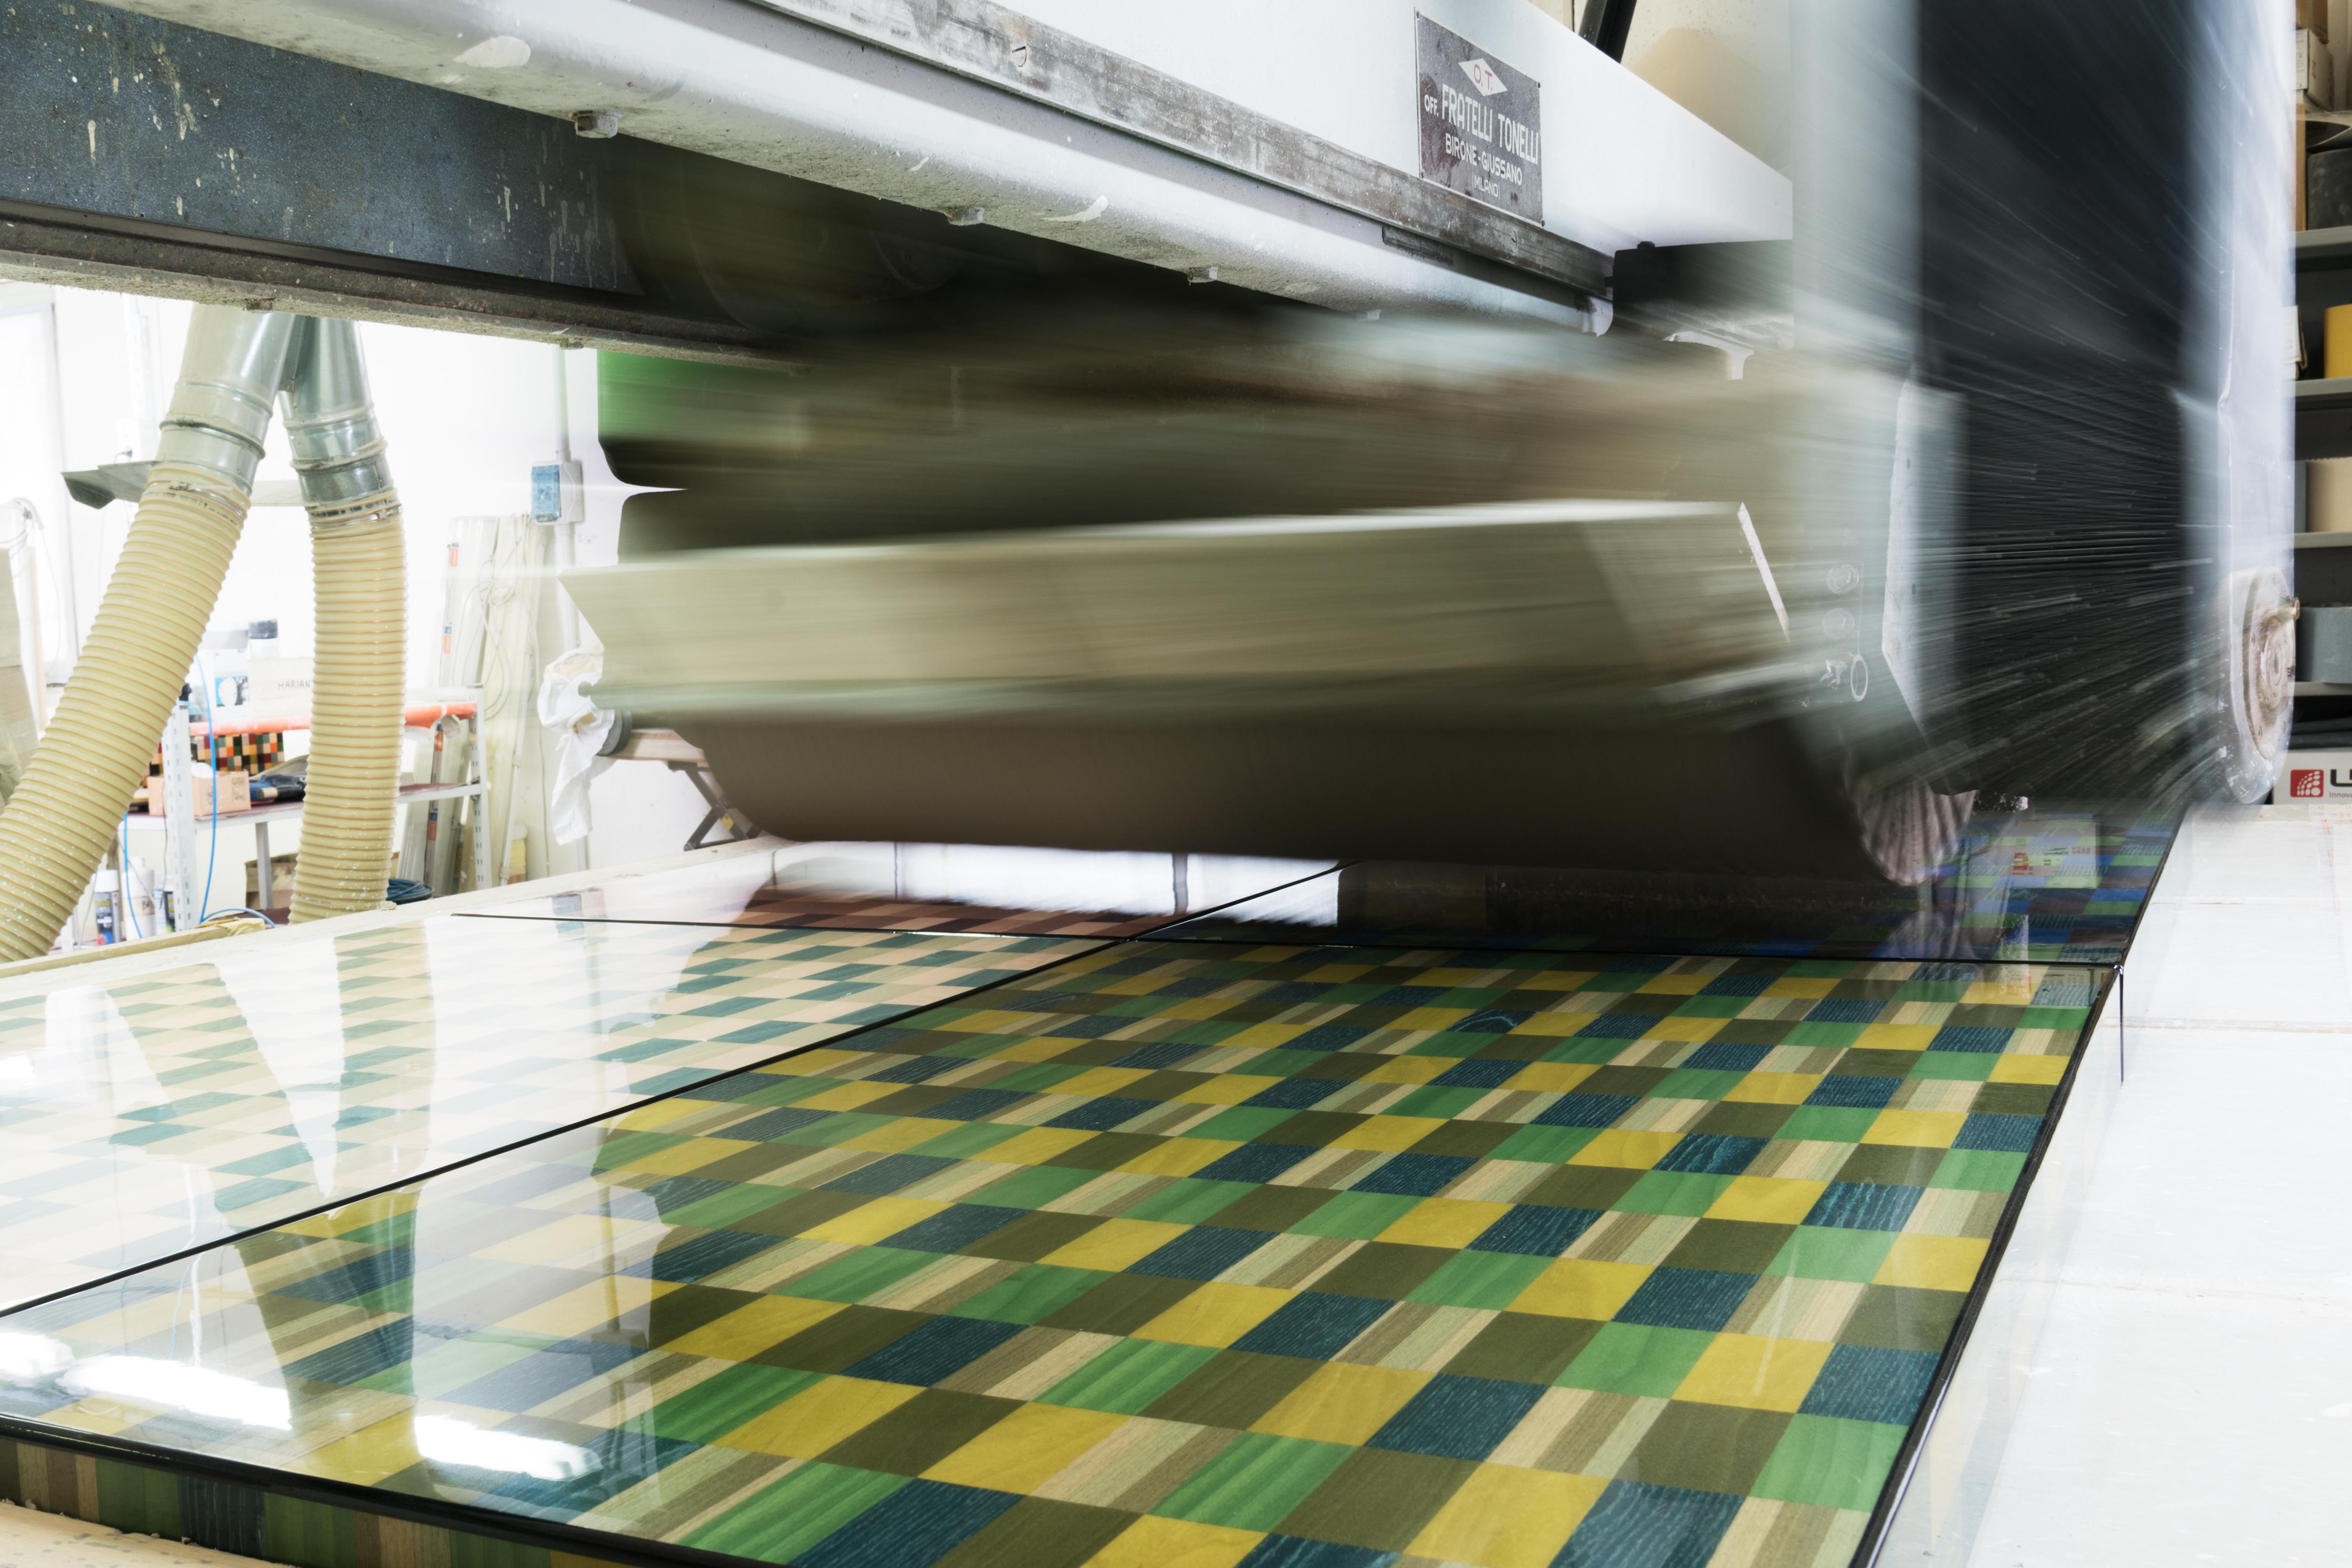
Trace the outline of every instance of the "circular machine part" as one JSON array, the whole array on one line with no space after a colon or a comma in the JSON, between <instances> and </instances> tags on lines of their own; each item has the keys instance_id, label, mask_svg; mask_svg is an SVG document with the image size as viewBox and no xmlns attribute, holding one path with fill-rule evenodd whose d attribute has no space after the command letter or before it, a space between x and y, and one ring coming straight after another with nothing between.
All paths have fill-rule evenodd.
<instances>
[{"instance_id":1,"label":"circular machine part","mask_svg":"<svg viewBox=\"0 0 2352 1568\"><path fill-rule=\"evenodd\" d=\"M2229 649L2225 678L2229 738L2221 748L2230 792L2242 802L2259 800L2271 789L2286 740L2292 716L2295 659L2294 627L2300 610L2284 573L2272 567L2234 573L2223 608L2228 618L2222 632Z\"/></svg>"}]
</instances>

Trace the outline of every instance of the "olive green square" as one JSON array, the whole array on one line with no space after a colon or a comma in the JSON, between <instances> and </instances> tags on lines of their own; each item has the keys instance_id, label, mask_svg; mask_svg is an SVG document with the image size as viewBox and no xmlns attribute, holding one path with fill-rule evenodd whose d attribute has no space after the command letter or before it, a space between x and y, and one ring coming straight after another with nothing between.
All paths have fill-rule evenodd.
<instances>
[{"instance_id":1,"label":"olive green square","mask_svg":"<svg viewBox=\"0 0 2352 1568\"><path fill-rule=\"evenodd\" d=\"M1791 1416L1784 1412L1675 1401L1669 1403L1639 1442L1622 1473L1653 1485L1734 1495L1746 1494L1774 1453Z\"/></svg>"},{"instance_id":2,"label":"olive green square","mask_svg":"<svg viewBox=\"0 0 2352 1568\"><path fill-rule=\"evenodd\" d=\"M1863 1512L1874 1509L1906 1436L1906 1427L1840 1418L1799 1415L1790 1419L1768 1463L1748 1490L1750 1495L1777 1501Z\"/></svg>"},{"instance_id":3,"label":"olive green square","mask_svg":"<svg viewBox=\"0 0 2352 1568\"><path fill-rule=\"evenodd\" d=\"M1605 1324L1553 1383L1557 1385L1642 1397L1669 1398L1717 1336L1706 1332L1612 1322Z\"/></svg>"},{"instance_id":4,"label":"olive green square","mask_svg":"<svg viewBox=\"0 0 2352 1568\"><path fill-rule=\"evenodd\" d=\"M1653 1171L1644 1174L1613 1206L1619 1211L1696 1218L1703 1215L1733 1182L1732 1176L1689 1172Z\"/></svg>"},{"instance_id":5,"label":"olive green square","mask_svg":"<svg viewBox=\"0 0 2352 1568\"><path fill-rule=\"evenodd\" d=\"M1475 1461L1377 1448L1365 1448L1355 1451L1281 1521L1282 1534L1394 1553L1408 1548L1423 1525L1478 1468Z\"/></svg>"},{"instance_id":6,"label":"olive green square","mask_svg":"<svg viewBox=\"0 0 2352 1568\"><path fill-rule=\"evenodd\" d=\"M1892 1349L1941 1354L1948 1343L1967 1300L1964 1292L1871 1284L1837 1333L1838 1343Z\"/></svg>"},{"instance_id":7,"label":"olive green square","mask_svg":"<svg viewBox=\"0 0 2352 1568\"><path fill-rule=\"evenodd\" d=\"M1766 1272L1797 1278L1868 1283L1893 1247L1895 1232L1801 1225L1786 1242Z\"/></svg>"}]
</instances>

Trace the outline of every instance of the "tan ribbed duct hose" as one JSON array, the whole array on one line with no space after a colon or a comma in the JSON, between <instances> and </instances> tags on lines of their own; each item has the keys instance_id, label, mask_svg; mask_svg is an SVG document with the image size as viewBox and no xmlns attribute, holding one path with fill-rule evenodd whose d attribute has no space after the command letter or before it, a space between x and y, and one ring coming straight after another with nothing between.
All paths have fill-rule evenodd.
<instances>
[{"instance_id":1,"label":"tan ribbed duct hose","mask_svg":"<svg viewBox=\"0 0 2352 1568\"><path fill-rule=\"evenodd\" d=\"M167 715L179 696L239 538L292 323L289 316L199 306L192 321L181 379L159 438L158 457L70 682L20 785L0 815L0 962L29 959L47 951L115 837L117 824L143 778Z\"/></svg>"},{"instance_id":2,"label":"tan ribbed duct hose","mask_svg":"<svg viewBox=\"0 0 2352 1568\"><path fill-rule=\"evenodd\" d=\"M316 617L311 735L300 847L289 924L376 909L384 904L396 810L405 659L404 581L406 561L403 526L351 322L311 319L301 323L291 356L283 412L311 524Z\"/></svg>"}]
</instances>

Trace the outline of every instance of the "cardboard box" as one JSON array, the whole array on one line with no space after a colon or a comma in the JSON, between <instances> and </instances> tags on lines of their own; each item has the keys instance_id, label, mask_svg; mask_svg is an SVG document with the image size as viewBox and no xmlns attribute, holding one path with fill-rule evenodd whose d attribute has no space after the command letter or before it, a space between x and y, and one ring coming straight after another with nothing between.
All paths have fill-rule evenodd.
<instances>
[{"instance_id":1,"label":"cardboard box","mask_svg":"<svg viewBox=\"0 0 2352 1568\"><path fill-rule=\"evenodd\" d=\"M247 811L251 809L248 774L240 769L223 768L216 772L218 814L224 816ZM199 764L194 769L191 788L195 817L200 821L210 820L215 814L215 776Z\"/></svg>"},{"instance_id":2,"label":"cardboard box","mask_svg":"<svg viewBox=\"0 0 2352 1568\"><path fill-rule=\"evenodd\" d=\"M2272 799L2274 804L2317 801L2352 804L2352 750L2290 751L2283 761Z\"/></svg>"},{"instance_id":3,"label":"cardboard box","mask_svg":"<svg viewBox=\"0 0 2352 1568\"><path fill-rule=\"evenodd\" d=\"M2310 107L2326 110L2335 108L2335 78L2332 57L2324 35L2307 27L2297 30L2294 85L2300 100Z\"/></svg>"}]
</instances>

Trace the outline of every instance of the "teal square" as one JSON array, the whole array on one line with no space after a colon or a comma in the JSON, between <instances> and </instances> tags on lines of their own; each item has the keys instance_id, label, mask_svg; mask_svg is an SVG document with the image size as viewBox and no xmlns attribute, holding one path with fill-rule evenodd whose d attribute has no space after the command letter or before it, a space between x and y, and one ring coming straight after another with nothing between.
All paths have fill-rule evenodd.
<instances>
[{"instance_id":1,"label":"teal square","mask_svg":"<svg viewBox=\"0 0 2352 1568\"><path fill-rule=\"evenodd\" d=\"M1703 1216L1735 1179L1727 1176L1654 1170L1643 1175L1612 1207L1618 1211L1696 1218Z\"/></svg>"},{"instance_id":2,"label":"teal square","mask_svg":"<svg viewBox=\"0 0 2352 1568\"><path fill-rule=\"evenodd\" d=\"M1612 1322L1605 1323L1555 1381L1555 1385L1643 1397L1670 1398L1717 1336L1706 1332Z\"/></svg>"},{"instance_id":3,"label":"teal square","mask_svg":"<svg viewBox=\"0 0 2352 1568\"><path fill-rule=\"evenodd\" d=\"M1409 1301L1495 1311L1506 1310L1555 1260L1507 1253L1462 1251L1447 1260L1406 1296Z\"/></svg>"}]
</instances>

